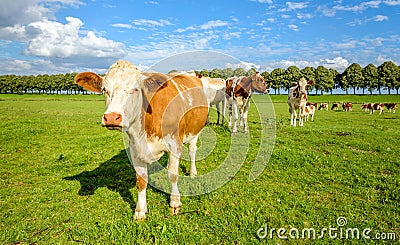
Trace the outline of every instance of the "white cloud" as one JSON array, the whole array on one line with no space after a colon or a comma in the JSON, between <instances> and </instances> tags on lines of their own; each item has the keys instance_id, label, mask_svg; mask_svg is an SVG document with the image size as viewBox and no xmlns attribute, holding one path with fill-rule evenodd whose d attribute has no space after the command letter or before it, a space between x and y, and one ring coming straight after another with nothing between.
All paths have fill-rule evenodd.
<instances>
[{"instance_id":1,"label":"white cloud","mask_svg":"<svg viewBox=\"0 0 400 245\"><path fill-rule=\"evenodd\" d=\"M373 17L372 20L378 22L380 22L385 21L389 19L387 16L381 15L377 15Z\"/></svg>"},{"instance_id":2,"label":"white cloud","mask_svg":"<svg viewBox=\"0 0 400 245\"><path fill-rule=\"evenodd\" d=\"M333 59L324 59L320 61L320 65L324 66L324 67L329 69L332 68L338 71L342 71L346 69L349 65L349 61L348 60L341 57L337 57Z\"/></svg>"},{"instance_id":3,"label":"white cloud","mask_svg":"<svg viewBox=\"0 0 400 245\"><path fill-rule=\"evenodd\" d=\"M300 19L311 19L312 17L312 15L310 14L299 14L301 13L297 14L297 18Z\"/></svg>"},{"instance_id":4,"label":"white cloud","mask_svg":"<svg viewBox=\"0 0 400 245\"><path fill-rule=\"evenodd\" d=\"M287 26L289 27L289 28L294 31L298 32L299 30L297 25L291 24Z\"/></svg>"},{"instance_id":5,"label":"white cloud","mask_svg":"<svg viewBox=\"0 0 400 245\"><path fill-rule=\"evenodd\" d=\"M286 2L286 3L288 10L294 10L307 8L308 4L308 2Z\"/></svg>"},{"instance_id":6,"label":"white cloud","mask_svg":"<svg viewBox=\"0 0 400 245\"><path fill-rule=\"evenodd\" d=\"M35 21L39 21L45 18L54 20L55 18L54 14L57 10L63 6L71 6L76 7L84 3L80 0L28 0L8 1L2 0L0 3L0 27L11 27L17 25L24 25Z\"/></svg>"},{"instance_id":7,"label":"white cloud","mask_svg":"<svg viewBox=\"0 0 400 245\"><path fill-rule=\"evenodd\" d=\"M158 20L142 19L136 19L138 20L134 20L132 23L137 26L154 27L161 27L169 25L173 25L172 24L171 22L167 20L163 20L163 19L156 21Z\"/></svg>"},{"instance_id":8,"label":"white cloud","mask_svg":"<svg viewBox=\"0 0 400 245\"><path fill-rule=\"evenodd\" d=\"M154 5L159 5L160 3L156 1L146 1L145 4Z\"/></svg>"},{"instance_id":9,"label":"white cloud","mask_svg":"<svg viewBox=\"0 0 400 245\"><path fill-rule=\"evenodd\" d=\"M110 26L120 28L132 29L132 25L128 24L118 23L117 24L113 24Z\"/></svg>"},{"instance_id":10,"label":"white cloud","mask_svg":"<svg viewBox=\"0 0 400 245\"><path fill-rule=\"evenodd\" d=\"M224 21L218 20L211 20L213 21L208 21L208 22L201 25L200 28L200 29L204 30L211 29L219 27L227 26L228 24L229 23Z\"/></svg>"},{"instance_id":11,"label":"white cloud","mask_svg":"<svg viewBox=\"0 0 400 245\"><path fill-rule=\"evenodd\" d=\"M25 54L43 57L56 57L61 58L83 56L103 58L110 57L119 57L123 55L124 44L96 36L95 32L88 31L85 36L79 36L80 30L83 24L81 20L73 17L66 17L67 22L65 25L57 22L46 20L31 23L27 26L30 28L35 29L38 34L29 40L28 45L25 51Z\"/></svg>"},{"instance_id":12,"label":"white cloud","mask_svg":"<svg viewBox=\"0 0 400 245\"><path fill-rule=\"evenodd\" d=\"M238 68L242 68L247 71L248 70L252 68L256 69L257 71L260 70L261 66L254 63L241 61L238 63L234 63L236 64L231 63L227 63L226 66L226 68L230 68L234 70Z\"/></svg>"},{"instance_id":13,"label":"white cloud","mask_svg":"<svg viewBox=\"0 0 400 245\"><path fill-rule=\"evenodd\" d=\"M386 0L382 2L385 4L391 6L399 6L400 4L400 0Z\"/></svg>"},{"instance_id":14,"label":"white cloud","mask_svg":"<svg viewBox=\"0 0 400 245\"><path fill-rule=\"evenodd\" d=\"M271 0L250 0L253 1L261 3L266 3L271 4L274 2Z\"/></svg>"},{"instance_id":15,"label":"white cloud","mask_svg":"<svg viewBox=\"0 0 400 245\"><path fill-rule=\"evenodd\" d=\"M347 6L337 5L333 7L336 10L346 11L361 12L369 8L378 8L382 1L381 0L377 0L375 1L361 2L360 4L352 6Z\"/></svg>"}]
</instances>

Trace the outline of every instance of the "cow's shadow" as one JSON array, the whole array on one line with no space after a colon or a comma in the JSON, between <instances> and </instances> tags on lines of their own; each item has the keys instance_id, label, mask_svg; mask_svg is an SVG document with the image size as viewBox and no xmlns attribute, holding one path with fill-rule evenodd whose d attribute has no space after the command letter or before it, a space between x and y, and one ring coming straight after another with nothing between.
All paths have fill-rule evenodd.
<instances>
[{"instance_id":1,"label":"cow's shadow","mask_svg":"<svg viewBox=\"0 0 400 245\"><path fill-rule=\"evenodd\" d=\"M78 180L80 183L80 190L78 191L78 195L83 196L89 196L94 194L97 189L104 187L112 191L119 193L123 200L129 204L130 207L134 212L136 204L130 189L136 189L136 175L127 155L126 150L121 150L120 153L108 160L100 164L96 169L89 171L84 171L77 175L65 177L62 179L73 181ZM162 159L165 161L168 159Z\"/></svg>"}]
</instances>

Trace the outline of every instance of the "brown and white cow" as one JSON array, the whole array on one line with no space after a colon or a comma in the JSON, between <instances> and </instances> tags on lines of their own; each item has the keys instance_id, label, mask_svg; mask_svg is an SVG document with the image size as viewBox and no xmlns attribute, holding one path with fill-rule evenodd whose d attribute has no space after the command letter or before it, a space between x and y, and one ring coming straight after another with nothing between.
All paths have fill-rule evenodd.
<instances>
[{"instance_id":1,"label":"brown and white cow","mask_svg":"<svg viewBox=\"0 0 400 245\"><path fill-rule=\"evenodd\" d=\"M339 108L339 103L333 103L331 109L332 110L338 110Z\"/></svg>"},{"instance_id":2,"label":"brown and white cow","mask_svg":"<svg viewBox=\"0 0 400 245\"><path fill-rule=\"evenodd\" d=\"M306 105L304 109L304 116L306 123L309 119L309 117L311 117L311 121L314 121L314 116L316 108L313 104L309 104L311 105Z\"/></svg>"},{"instance_id":3,"label":"brown and white cow","mask_svg":"<svg viewBox=\"0 0 400 245\"><path fill-rule=\"evenodd\" d=\"M214 106L215 104L217 111L218 116L217 123L218 124L220 124L220 120L224 125L225 116L226 104L226 98L225 94L226 88L226 83L224 79L220 78L215 78L205 77L200 74L197 74L197 76L202 82L209 106L209 110L213 104ZM209 119L207 119L207 122L209 122ZM222 116L222 121L221 118L221 114Z\"/></svg>"},{"instance_id":4,"label":"brown and white cow","mask_svg":"<svg viewBox=\"0 0 400 245\"><path fill-rule=\"evenodd\" d=\"M327 103L321 103L318 109L319 110L326 109L328 111L329 108L329 104Z\"/></svg>"},{"instance_id":5,"label":"brown and white cow","mask_svg":"<svg viewBox=\"0 0 400 245\"><path fill-rule=\"evenodd\" d=\"M307 102L307 86L313 84L313 81L306 81L306 79L302 78L301 78L299 82L293 84L296 86L294 86L289 89L288 98L289 111L291 115L291 120L290 125L295 127L296 125L297 114L296 111L297 109L299 112L299 126L303 126L304 112L305 107Z\"/></svg>"},{"instance_id":6,"label":"brown and white cow","mask_svg":"<svg viewBox=\"0 0 400 245\"><path fill-rule=\"evenodd\" d=\"M229 127L232 127L232 134L235 134L237 131L237 122L240 116L240 125L243 125L245 134L248 132L248 127L247 120L248 110L250 106L250 101L251 97L254 92L262 93L264 94L270 92L266 85L262 76L258 72L250 76L234 77L226 80L226 95L228 99L229 111ZM233 118L233 124L232 121L232 116Z\"/></svg>"},{"instance_id":7,"label":"brown and white cow","mask_svg":"<svg viewBox=\"0 0 400 245\"><path fill-rule=\"evenodd\" d=\"M365 104L365 103L361 105L362 109L366 112L370 111L370 114L372 114L375 112L373 111L378 111L379 109L380 113L378 114L382 114L384 110L385 105L380 103L375 103Z\"/></svg>"},{"instance_id":8,"label":"brown and white cow","mask_svg":"<svg viewBox=\"0 0 400 245\"><path fill-rule=\"evenodd\" d=\"M343 112L344 111L352 111L353 106L352 102L344 102L342 105Z\"/></svg>"},{"instance_id":9,"label":"brown and white cow","mask_svg":"<svg viewBox=\"0 0 400 245\"><path fill-rule=\"evenodd\" d=\"M126 61L116 61L110 68L103 78L94 73L88 72L79 73L74 79L77 84L89 90L96 92L104 92L106 99L106 109L102 118L102 126L112 129L118 129L127 133L129 140L129 151L136 174L138 193L138 199L134 216L135 221L145 219L147 210L146 197L146 190L148 178L147 164L158 160L165 152L169 152L168 175L172 186L171 190L170 205L173 214L177 214L181 206L179 190L177 185L179 164L183 143L189 143L189 154L191 162L191 168L190 172L192 176L196 174L195 159L197 139L206 121L208 110L208 104L201 82L197 77L188 75L167 76L159 73L142 73L132 64Z\"/></svg>"},{"instance_id":10,"label":"brown and white cow","mask_svg":"<svg viewBox=\"0 0 400 245\"><path fill-rule=\"evenodd\" d=\"M392 110L394 114L397 108L397 104L395 103L384 103L384 106L387 108L388 112L392 112Z\"/></svg>"}]
</instances>

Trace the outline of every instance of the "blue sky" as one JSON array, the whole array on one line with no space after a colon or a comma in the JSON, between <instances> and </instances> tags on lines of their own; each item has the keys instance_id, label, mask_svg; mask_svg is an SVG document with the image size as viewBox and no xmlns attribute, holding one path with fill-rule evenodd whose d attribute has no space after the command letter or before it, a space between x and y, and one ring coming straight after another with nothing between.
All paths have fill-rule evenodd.
<instances>
[{"instance_id":1,"label":"blue sky","mask_svg":"<svg viewBox=\"0 0 400 245\"><path fill-rule=\"evenodd\" d=\"M354 1L319 1L231 0L195 1L159 0L1 0L0 8L0 74L53 74L85 71L89 70L102 73L114 62L119 59L125 59L144 69L152 66L161 60L181 53L201 50L220 53L222 57L232 57L231 62L221 63L212 54L206 62L212 67L224 68L229 67L256 68L261 71L295 65L300 68L323 65L328 68L334 68L341 72L349 65L355 62L365 66L371 63L378 66L389 59L400 66L400 0ZM178 55L177 60L182 61L182 69L201 69L204 63L199 61L199 67L184 67L185 63L194 63L199 57L195 51L190 57L194 60L188 62Z\"/></svg>"}]
</instances>

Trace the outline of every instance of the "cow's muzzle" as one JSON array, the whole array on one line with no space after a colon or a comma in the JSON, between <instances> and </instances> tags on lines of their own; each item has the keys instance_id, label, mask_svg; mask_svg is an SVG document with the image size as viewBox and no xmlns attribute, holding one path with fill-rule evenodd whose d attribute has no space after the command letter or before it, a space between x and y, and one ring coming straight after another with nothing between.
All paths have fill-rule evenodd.
<instances>
[{"instance_id":1,"label":"cow's muzzle","mask_svg":"<svg viewBox=\"0 0 400 245\"><path fill-rule=\"evenodd\" d=\"M103 116L102 121L102 125L103 127L107 127L109 129L119 129L119 131L122 127L122 115L118 113L112 112L111 113L105 114Z\"/></svg>"}]
</instances>

